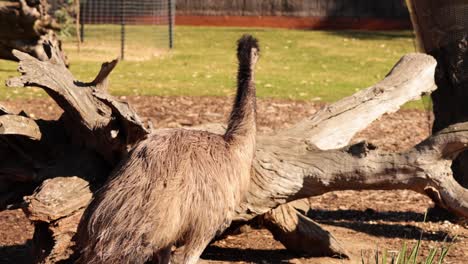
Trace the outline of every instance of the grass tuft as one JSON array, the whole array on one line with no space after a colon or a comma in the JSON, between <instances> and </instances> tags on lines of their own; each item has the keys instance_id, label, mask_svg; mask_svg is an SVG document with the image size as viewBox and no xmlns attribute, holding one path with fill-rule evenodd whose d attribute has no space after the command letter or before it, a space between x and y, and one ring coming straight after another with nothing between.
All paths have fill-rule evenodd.
<instances>
[{"instance_id":1,"label":"grass tuft","mask_svg":"<svg viewBox=\"0 0 468 264\"><path fill-rule=\"evenodd\" d=\"M388 259L389 252L385 249L381 254L381 258L378 249L375 250L374 255L374 261L372 264L436 264L434 263L442 264L449 251L449 250L453 243L448 243L445 241L444 245L438 248L431 248L426 258L422 261L418 261L418 257L421 257L421 245L423 236L423 232L421 232L420 237L416 244L410 249L407 246L406 242L404 242L400 250L395 253ZM363 252L361 252L361 263L366 264L364 257ZM425 213L423 222L426 222L427 216L427 212ZM436 257L438 252L440 252L439 255L438 262ZM455 236L452 240L453 241L457 240ZM372 263L369 261L366 263L370 264Z\"/></svg>"}]
</instances>

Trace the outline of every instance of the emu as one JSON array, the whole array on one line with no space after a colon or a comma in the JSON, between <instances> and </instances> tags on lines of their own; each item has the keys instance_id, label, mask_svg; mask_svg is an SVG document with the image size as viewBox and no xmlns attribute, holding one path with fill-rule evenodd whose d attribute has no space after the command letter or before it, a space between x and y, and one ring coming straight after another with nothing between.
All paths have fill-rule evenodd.
<instances>
[{"instance_id":1,"label":"emu","mask_svg":"<svg viewBox=\"0 0 468 264\"><path fill-rule=\"evenodd\" d=\"M238 39L237 54L238 61L237 92L225 135L220 135L202 131L179 129L164 129L149 135L137 145L121 163L101 189L97 193L83 215L78 230L77 243L81 251L77 263L144 263L150 261L157 263L196 263L205 248L218 232L222 232L231 223L235 208L239 205L248 189L255 150L256 122L256 94L254 80L254 68L259 56L259 48L257 40L248 34Z\"/></svg>"}]
</instances>

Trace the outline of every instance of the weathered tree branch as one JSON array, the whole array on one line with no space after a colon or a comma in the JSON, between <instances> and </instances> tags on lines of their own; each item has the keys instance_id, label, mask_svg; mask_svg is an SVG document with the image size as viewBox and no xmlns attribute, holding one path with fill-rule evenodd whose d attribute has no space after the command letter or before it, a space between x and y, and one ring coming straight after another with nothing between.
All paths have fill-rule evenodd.
<instances>
[{"instance_id":1,"label":"weathered tree branch","mask_svg":"<svg viewBox=\"0 0 468 264\"><path fill-rule=\"evenodd\" d=\"M26 116L15 115L2 107L0 115L0 142L2 146L0 153L0 205L3 209L9 204L19 202L20 198L38 187L34 194L24 199L27 205L24 209L29 218L34 222L36 227L34 245L38 260L45 263L54 263L59 260L66 259L72 252L72 239L81 214L92 196L90 189L98 187L107 177L113 167L127 152L128 147L145 136L148 131L132 108L125 103L117 100L104 91L108 75L118 62L105 63L95 80L89 83L76 81L67 68L63 59L54 47L48 47L48 60L41 61L23 52L13 51L14 55L20 60L19 70L23 76L13 78L7 81L7 86L37 86L43 88L57 103L64 111L59 120L48 121L31 119Z\"/></svg>"},{"instance_id":2,"label":"weathered tree branch","mask_svg":"<svg viewBox=\"0 0 468 264\"><path fill-rule=\"evenodd\" d=\"M278 135L305 140L309 145L314 145L322 149L335 149L347 145L354 135L366 127L373 121L386 113L394 112L402 106L405 102L419 98L423 94L431 93L435 88L434 80L435 62L431 57L412 54L403 57L382 81L371 87L363 90L323 109L311 117L305 119L289 129L280 131ZM272 210L265 215L264 220L269 228L282 243L290 250L298 253L315 255L320 254L328 255L347 256L346 251L336 251L343 247L332 244L340 244L331 236L323 241L334 241L334 243L315 243L311 247L311 232L301 232L301 230L315 230L314 233L328 234L310 219L301 223L302 227L308 224L309 228L301 227L292 228L299 218L308 218L297 210L298 205L302 207L303 201L289 203ZM297 216L291 217L292 213L285 215L284 212L297 212ZM285 227L276 227L284 223ZM268 224L273 221L274 225ZM296 230L291 232L288 230Z\"/></svg>"},{"instance_id":3,"label":"weathered tree branch","mask_svg":"<svg viewBox=\"0 0 468 264\"><path fill-rule=\"evenodd\" d=\"M325 230L317 223L304 214L309 211L310 207L306 200L299 200L293 204L294 206L290 203L280 206L266 213L263 218L263 223L269 230L277 240L281 241L290 251L303 255L316 256L329 256L345 258L348 257L347 250L341 244L332 234ZM295 207L302 207L303 211L301 212Z\"/></svg>"},{"instance_id":4,"label":"weathered tree branch","mask_svg":"<svg viewBox=\"0 0 468 264\"><path fill-rule=\"evenodd\" d=\"M36 259L41 262L50 263L56 263L62 260L66 260L73 253L72 246L72 239L76 231L76 225L79 221L84 209L92 198L92 193L89 187L89 182L79 177L74 176L72 177L59 177L47 180L30 196L24 198L28 205L25 209L26 214L30 220L42 226L49 225L49 228L38 228L35 233L35 237L38 242L34 244L36 255ZM44 251L44 241L49 241L50 232L52 234L52 238L55 242L47 248L46 254Z\"/></svg>"},{"instance_id":5,"label":"weathered tree branch","mask_svg":"<svg viewBox=\"0 0 468 264\"><path fill-rule=\"evenodd\" d=\"M438 193L438 203L461 216L468 217L468 191L462 187L453 179L450 166L452 161L459 152L468 148L468 123L463 123L452 126L429 138L408 151L400 153L387 153L376 150L365 143L359 143L343 149L325 151L312 148L305 143L292 140L284 141L280 144L273 145L262 142L258 151L255 167L257 173L256 180L261 180L262 190L268 198L269 206L273 208L283 203L339 190L393 190L402 189L411 190L427 195L428 190ZM257 195L250 197L260 192L256 191L250 193L248 202L244 205L238 217L245 220L268 211L265 207L266 202Z\"/></svg>"},{"instance_id":6,"label":"weathered tree branch","mask_svg":"<svg viewBox=\"0 0 468 264\"><path fill-rule=\"evenodd\" d=\"M7 81L7 86L14 87L36 86L44 89L64 111L63 121L69 137L76 141L76 145L84 145L98 152L108 161L113 164L119 161L122 154L126 154L127 146L134 143L148 133L146 129L134 111L125 103L119 102L102 90L106 85L107 77L117 64L117 60L103 64L101 70L93 82L87 83L77 81L66 67L64 62L55 49L49 49L49 61L40 61L29 55L15 50L13 54L20 60L19 70L23 75Z\"/></svg>"},{"instance_id":7,"label":"weathered tree branch","mask_svg":"<svg viewBox=\"0 0 468 264\"><path fill-rule=\"evenodd\" d=\"M15 115L9 115L8 114L0 116L0 135L18 135L25 136L31 139L36 140L41 140L41 134L38 125L31 119L23 116Z\"/></svg>"},{"instance_id":8,"label":"weathered tree branch","mask_svg":"<svg viewBox=\"0 0 468 264\"><path fill-rule=\"evenodd\" d=\"M377 119L386 113L391 113L397 111L401 106L407 102L418 99L425 94L429 94L437 88L434 82L434 75L436 64L432 57L419 54L408 54L400 59L394 67L383 80L368 88L358 92L351 96L343 99L326 107L312 116L303 120L291 128L279 132L278 134L284 136L307 140L321 149L334 149L346 146L355 134L367 127L370 123Z\"/></svg>"}]
</instances>

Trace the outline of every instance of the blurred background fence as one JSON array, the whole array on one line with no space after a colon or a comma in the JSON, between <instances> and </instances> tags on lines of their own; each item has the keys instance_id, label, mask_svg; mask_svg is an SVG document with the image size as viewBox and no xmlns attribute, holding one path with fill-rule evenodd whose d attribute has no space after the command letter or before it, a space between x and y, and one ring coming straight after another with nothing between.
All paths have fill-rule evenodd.
<instances>
[{"instance_id":1,"label":"blurred background fence","mask_svg":"<svg viewBox=\"0 0 468 264\"><path fill-rule=\"evenodd\" d=\"M168 48L173 48L173 26L176 21L178 25L271 27L315 29L409 29L411 24L404 0L249 0L89 0L49 0L51 7L50 11L62 26L61 35L67 45L72 41L76 41L78 49L85 55L100 60L118 56L127 60L146 60L159 55Z\"/></svg>"},{"instance_id":2,"label":"blurred background fence","mask_svg":"<svg viewBox=\"0 0 468 264\"><path fill-rule=\"evenodd\" d=\"M74 39L78 42L82 42L79 48L86 52L92 52L86 48L91 47L97 55L119 57L131 60L144 60L157 55L167 48L173 48L173 30L175 11L175 0L58 0L49 0L51 6L50 11L62 26L61 35L68 41Z\"/></svg>"},{"instance_id":3,"label":"blurred background fence","mask_svg":"<svg viewBox=\"0 0 468 264\"><path fill-rule=\"evenodd\" d=\"M47 0L52 5L51 12L62 28L58 33L64 50L69 59L70 68L77 79L90 81L95 77L101 63L123 55L125 59L115 70L111 78L111 92L118 95L209 95L224 96L230 94L235 80L233 71L236 61L234 54L235 42L242 33L253 33L265 44L263 65L258 74L259 81L258 86L259 96L307 100L332 101L355 92L356 87L365 87L380 79L401 55L415 50L412 31L358 31L336 30L338 25L340 29L397 29L405 23L408 30L411 24L402 1L396 0L244 0L120 0ZM175 14L175 52L168 52L170 24L174 23ZM0 62L2 66L14 72L17 65L9 62ZM327 30L284 30L277 27L287 28L322 29ZM10 72L0 70L0 75L5 79ZM191 26L182 26L184 21ZM80 36L84 42L78 42ZM11 91L10 96L17 96ZM242 26L232 28L225 26Z\"/></svg>"},{"instance_id":4,"label":"blurred background fence","mask_svg":"<svg viewBox=\"0 0 468 264\"><path fill-rule=\"evenodd\" d=\"M405 6L404 0L264 0L256 1L234 0L177 0L177 8L178 14L185 15L219 15L248 16L284 16L307 17L354 17L359 18L364 17L387 18L408 18L408 12Z\"/></svg>"},{"instance_id":5,"label":"blurred background fence","mask_svg":"<svg viewBox=\"0 0 468 264\"><path fill-rule=\"evenodd\" d=\"M319 29L409 29L411 25L408 11L404 0L255 0L251 1L237 0L177 0L177 23L184 25L203 25L258 26L292 28Z\"/></svg>"}]
</instances>

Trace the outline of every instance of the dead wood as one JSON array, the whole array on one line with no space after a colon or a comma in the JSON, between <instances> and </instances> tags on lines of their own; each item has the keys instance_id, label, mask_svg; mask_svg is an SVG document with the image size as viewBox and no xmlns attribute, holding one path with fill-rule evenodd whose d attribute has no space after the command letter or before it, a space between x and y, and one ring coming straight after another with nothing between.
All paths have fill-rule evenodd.
<instances>
[{"instance_id":1,"label":"dead wood","mask_svg":"<svg viewBox=\"0 0 468 264\"><path fill-rule=\"evenodd\" d=\"M8 204L17 203L25 195L37 188L34 193L25 199L24 209L29 218L36 224L35 244L38 260L50 263L66 258L72 252L70 242L79 219L76 215L84 209L92 196L90 188L97 187L104 181L115 164L127 153L128 147L145 136L148 132L136 113L128 104L117 100L105 92L108 75L118 62L105 63L94 81L88 83L77 81L68 70L63 59L54 47L48 47L50 52L46 61L41 61L23 52L13 51L14 55L20 60L19 70L23 75L8 80L6 85L15 87L35 86L43 88L57 103L65 111L57 121L34 120L25 115L15 115L3 108L0 114L0 144L2 142L0 168L0 204L4 209Z\"/></svg>"},{"instance_id":2,"label":"dead wood","mask_svg":"<svg viewBox=\"0 0 468 264\"><path fill-rule=\"evenodd\" d=\"M330 256L342 258L348 257L347 250L341 244L332 234L325 230L317 223L306 216L306 212L310 210L310 206L307 200L303 199L295 202L282 205L270 211L263 216L263 223L273 235L274 238L282 242L288 250L295 252L301 255L316 256Z\"/></svg>"},{"instance_id":3,"label":"dead wood","mask_svg":"<svg viewBox=\"0 0 468 264\"><path fill-rule=\"evenodd\" d=\"M61 29L54 19L48 14L49 6L46 0L0 0L0 59L12 60L17 61L16 56L12 53L15 49L29 54L43 61L48 59L48 52L46 49L48 43L52 44L57 53L61 56L63 61L68 64L66 57L61 48L61 42L58 38L55 32Z\"/></svg>"},{"instance_id":4,"label":"dead wood","mask_svg":"<svg viewBox=\"0 0 468 264\"><path fill-rule=\"evenodd\" d=\"M365 128L373 121L386 113L396 112L405 102L417 99L423 94L429 93L436 89L433 79L435 68L433 59L416 55L407 55L402 58L390 72L385 79L373 86L341 100L323 109L311 117L303 120L290 129L280 131L279 135L304 140L307 144L316 146L322 149L336 149L348 145L353 136ZM329 234L324 230L320 230L320 226L315 224L310 218L300 224L309 227L294 228L297 219L308 218L297 210L298 207L303 207L305 200L300 201L289 203L272 210L265 215L264 220L278 239L289 249L296 252L314 255L320 254L342 256L347 256L346 251L341 250L342 248L334 237L330 236L322 241L331 241L327 243L314 243L312 248L309 239L316 239L315 235L311 237L311 229L316 233ZM294 216L291 212L295 212L299 215ZM272 220L275 225L268 225ZM309 211L302 208L303 213ZM305 229L309 232L300 232ZM283 224L283 227L276 227Z\"/></svg>"},{"instance_id":5,"label":"dead wood","mask_svg":"<svg viewBox=\"0 0 468 264\"><path fill-rule=\"evenodd\" d=\"M43 88L48 94L64 111L62 118L66 132L76 145L82 145L98 152L112 165L119 161L122 155L126 153L127 147L143 137L148 132L134 111L128 104L116 100L104 91L108 76L117 63L117 60L103 64L101 70L93 82L85 83L75 80L71 73L65 66L64 62L54 49L50 49L50 58L46 61L40 61L29 55L15 50L13 54L20 60L19 70L23 75L7 81L7 86L16 87L34 86Z\"/></svg>"},{"instance_id":6,"label":"dead wood","mask_svg":"<svg viewBox=\"0 0 468 264\"><path fill-rule=\"evenodd\" d=\"M327 107L293 127L273 134L258 136L254 173L246 201L237 209L236 225L262 215L266 226L288 249L311 255L335 255L346 256L346 251L334 237L306 216L309 207L299 200L337 190L375 190L408 189L430 196L436 203L459 215L468 216L468 192L453 179L450 165L457 154L468 146L468 124L458 124L440 132L407 151L400 153L385 153L366 143L362 143L346 146L354 135L384 113L395 111L403 104L435 89L434 78L435 61L431 57L420 54L412 54L404 57L382 82ZM24 116L27 129L16 133L15 126L21 118L3 109L0 120L10 120L3 116L16 116L5 124L10 127L0 137L2 146L1 155L6 158L0 161L0 193L5 205L26 194L24 210L36 226L35 239L36 253L39 262L52 263L67 258L73 253L73 237L80 215L96 189L101 185L117 162L127 153L127 149L150 133L133 109L124 102L120 102L106 92L107 77L117 62L106 63L94 81L88 83L76 81L57 52L51 52L46 62L21 52L13 52L20 61L21 76L8 81L8 86L37 86L43 88L65 112L57 121L34 120ZM208 130L222 132L224 128L215 124L201 127Z\"/></svg>"}]
</instances>

